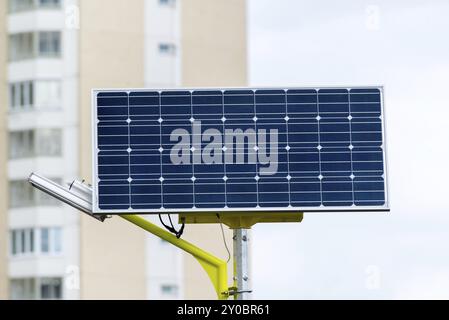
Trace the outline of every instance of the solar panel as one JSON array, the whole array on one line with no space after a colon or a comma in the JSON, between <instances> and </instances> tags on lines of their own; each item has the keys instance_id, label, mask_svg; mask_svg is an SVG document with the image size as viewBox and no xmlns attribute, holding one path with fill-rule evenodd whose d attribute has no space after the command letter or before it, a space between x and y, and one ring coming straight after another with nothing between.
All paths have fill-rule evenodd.
<instances>
[{"instance_id":1,"label":"solar panel","mask_svg":"<svg viewBox=\"0 0 449 320\"><path fill-rule=\"evenodd\" d=\"M141 213L223 211L315 211L388 210L382 92L380 87L358 88L204 89L154 90L93 90L94 139L93 165L94 213L112 213L136 212Z\"/></svg>"}]
</instances>

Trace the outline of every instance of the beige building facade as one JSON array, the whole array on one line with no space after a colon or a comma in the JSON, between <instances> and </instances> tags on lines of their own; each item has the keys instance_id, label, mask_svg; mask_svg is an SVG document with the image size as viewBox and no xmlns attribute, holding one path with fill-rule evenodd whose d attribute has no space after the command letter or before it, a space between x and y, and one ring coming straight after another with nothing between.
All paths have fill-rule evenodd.
<instances>
[{"instance_id":1,"label":"beige building facade","mask_svg":"<svg viewBox=\"0 0 449 320\"><path fill-rule=\"evenodd\" d=\"M206 274L195 259L117 217L107 220L103 224L34 194L22 182L32 170L64 182L74 178L82 178L91 181L91 89L96 88L146 88L222 86L245 86L247 82L246 17L246 0L135 0L131 1L119 0L9 0L9 9L3 0L0 7L0 102L2 106L0 113L0 292L0 298L127 299L197 299L216 298ZM188 225L184 238L224 258L226 254L219 226L192 226ZM35 150L30 154L13 145L21 142L30 144ZM30 201L22 203L19 192L29 192ZM61 144L58 149L45 144L53 139ZM28 56L20 50L29 50L28 46L36 46ZM233 240L227 232L228 245Z\"/></svg>"},{"instance_id":2,"label":"beige building facade","mask_svg":"<svg viewBox=\"0 0 449 320\"><path fill-rule=\"evenodd\" d=\"M6 82L7 52L6 48L7 42L7 35L5 23L0 26L0 110L0 299L5 299L8 295L8 282L7 259L8 254L7 243L8 226L7 217L8 207L7 198L7 176L6 172L7 166L7 129L6 122L7 108L4 107L7 105L7 87ZM7 13L6 7L2 5L0 8L0 21L2 22L6 21Z\"/></svg>"}]
</instances>

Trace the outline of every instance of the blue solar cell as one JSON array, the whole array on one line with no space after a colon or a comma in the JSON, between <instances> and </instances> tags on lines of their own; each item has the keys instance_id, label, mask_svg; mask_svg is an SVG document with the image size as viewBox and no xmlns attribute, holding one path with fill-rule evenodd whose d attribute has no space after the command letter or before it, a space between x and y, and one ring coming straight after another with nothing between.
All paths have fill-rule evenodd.
<instances>
[{"instance_id":1,"label":"blue solar cell","mask_svg":"<svg viewBox=\"0 0 449 320\"><path fill-rule=\"evenodd\" d=\"M381 90L377 88L333 88L311 89L221 89L177 90L97 91L95 98L95 212L162 212L193 211L213 209L224 210L295 210L300 211L325 210L387 210L384 143Z\"/></svg>"}]
</instances>

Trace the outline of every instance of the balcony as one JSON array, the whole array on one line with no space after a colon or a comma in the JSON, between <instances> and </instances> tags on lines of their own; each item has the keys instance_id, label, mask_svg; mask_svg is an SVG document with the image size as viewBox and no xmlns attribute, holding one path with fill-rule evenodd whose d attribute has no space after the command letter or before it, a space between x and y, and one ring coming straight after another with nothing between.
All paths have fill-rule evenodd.
<instances>
[{"instance_id":1,"label":"balcony","mask_svg":"<svg viewBox=\"0 0 449 320\"><path fill-rule=\"evenodd\" d=\"M57 10L61 9L61 0L9 0L8 4L8 11L10 14L14 14L26 12L36 10Z\"/></svg>"}]
</instances>

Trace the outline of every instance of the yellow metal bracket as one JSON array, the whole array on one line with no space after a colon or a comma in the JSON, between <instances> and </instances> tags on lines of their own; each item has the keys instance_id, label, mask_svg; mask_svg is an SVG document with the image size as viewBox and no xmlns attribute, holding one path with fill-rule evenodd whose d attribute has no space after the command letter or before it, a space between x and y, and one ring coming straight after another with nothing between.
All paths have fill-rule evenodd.
<instances>
[{"instance_id":1,"label":"yellow metal bracket","mask_svg":"<svg viewBox=\"0 0 449 320\"><path fill-rule=\"evenodd\" d=\"M278 212L274 213L266 212L227 212L225 213L197 213L179 214L179 223L194 224L201 224L222 223L234 230L233 242L234 246L234 257L233 261L234 281L233 286L228 289L228 295L233 295L235 299L245 299L243 295L245 291L238 291L245 288L247 283L244 274L248 275L242 270L243 261L248 259L247 245L243 244L248 240L243 240L247 235L245 229L251 229L252 226L258 223L303 222L303 212ZM247 268L246 272L250 272Z\"/></svg>"},{"instance_id":2,"label":"yellow metal bracket","mask_svg":"<svg viewBox=\"0 0 449 320\"><path fill-rule=\"evenodd\" d=\"M131 215L125 214L119 216L122 218L168 242L190 254L199 262L208 275L220 300L224 300L228 299L232 292L238 289L235 280L232 288L228 286L227 263L223 260L218 258L187 241L176 237L175 235L159 227L147 220L137 215ZM180 214L179 219L180 223L193 224L222 223L233 229L250 229L254 224L259 223L292 222L301 222L303 219L303 213L298 212L258 213L245 212L244 214L240 213L203 213L195 215L191 213L187 214ZM236 272L236 266L234 260L234 275Z\"/></svg>"},{"instance_id":3,"label":"yellow metal bracket","mask_svg":"<svg viewBox=\"0 0 449 320\"><path fill-rule=\"evenodd\" d=\"M201 224L222 223L233 229L250 229L254 224L260 223L301 222L303 219L303 212L279 212L275 213L257 212L231 212L229 213L220 213L217 217L217 213L201 213L195 214L191 213L185 214L179 214L179 223L194 224Z\"/></svg>"},{"instance_id":4,"label":"yellow metal bracket","mask_svg":"<svg viewBox=\"0 0 449 320\"><path fill-rule=\"evenodd\" d=\"M227 265L225 261L216 257L213 255L182 239L178 239L175 235L159 227L147 220L137 215L120 215L120 217L155 235L160 238L189 253L195 258L197 259L200 264L205 270L214 286L219 300L226 300L229 296L229 290L227 282Z\"/></svg>"}]
</instances>

